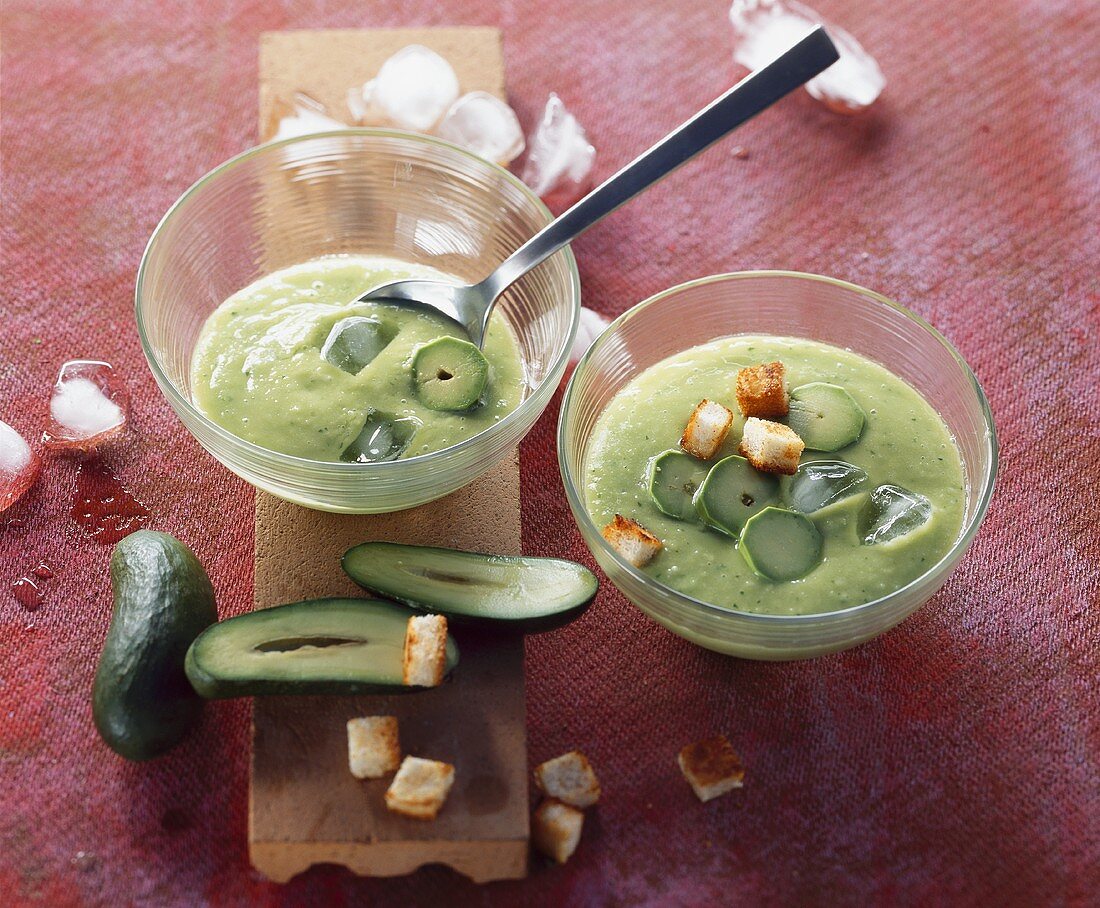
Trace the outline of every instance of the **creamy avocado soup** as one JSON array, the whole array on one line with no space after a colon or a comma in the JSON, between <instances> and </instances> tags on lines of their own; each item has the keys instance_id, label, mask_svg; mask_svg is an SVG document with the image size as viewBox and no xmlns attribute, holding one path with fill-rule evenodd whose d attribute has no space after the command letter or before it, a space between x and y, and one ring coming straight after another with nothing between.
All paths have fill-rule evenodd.
<instances>
[{"instance_id":1,"label":"creamy avocado soup","mask_svg":"<svg viewBox=\"0 0 1100 908\"><path fill-rule=\"evenodd\" d=\"M455 280L435 269L378 257L332 255L275 272L233 294L208 317L198 340L192 360L192 394L195 405L209 418L238 437L278 452L321 461L369 462L405 458L441 450L485 430L520 405L525 390L524 369L517 341L502 315L493 316L481 354L467 342L461 329L440 315L385 304L352 302L362 293L381 282L407 278Z\"/></svg>"},{"instance_id":2,"label":"creamy avocado soup","mask_svg":"<svg viewBox=\"0 0 1100 908\"><path fill-rule=\"evenodd\" d=\"M597 525L612 524L618 514L638 523L664 545L642 569L653 578L687 595L724 608L774 614L814 614L862 604L897 590L928 570L948 552L960 533L964 511L964 475L959 453L943 420L911 386L881 366L847 350L802 339L736 335L681 352L647 369L619 391L601 414L588 445L584 491L587 508ZM791 396L790 414L773 419L775 432L799 428L825 450L804 449L793 476L757 471L738 454L745 423L733 388L740 369L781 361ZM714 455L705 459L686 455L679 444L690 416L703 399L723 405L734 414L728 436Z\"/></svg>"}]
</instances>

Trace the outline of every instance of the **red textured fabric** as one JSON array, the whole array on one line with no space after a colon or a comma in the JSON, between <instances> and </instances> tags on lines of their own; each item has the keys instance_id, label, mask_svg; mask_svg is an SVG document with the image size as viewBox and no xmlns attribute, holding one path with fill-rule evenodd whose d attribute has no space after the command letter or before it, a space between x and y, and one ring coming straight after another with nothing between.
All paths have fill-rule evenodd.
<instances>
[{"instance_id":1,"label":"red textured fabric","mask_svg":"<svg viewBox=\"0 0 1100 908\"><path fill-rule=\"evenodd\" d=\"M15 905L584 904L1093 904L1100 884L1100 617L1095 464L1100 451L1100 296L1097 283L1099 8L1088 0L818 0L822 12L854 31L883 64L890 86L870 117L842 120L800 95L785 102L575 243L587 304L611 316L660 289L711 272L776 266L849 278L904 302L943 330L973 365L992 401L1003 449L998 494L974 548L942 592L921 612L884 637L847 653L798 664L754 664L704 652L656 627L608 586L580 622L528 642L529 757L532 763L580 746L598 768L605 797L587 816L581 848L564 868L535 861L528 881L477 887L447 870L431 867L403 880L360 880L337 868L317 868L281 888L250 871L246 846L247 704L215 703L188 744L152 765L126 765L95 738L87 696L109 611L108 548L89 540L70 518L75 464L50 461L38 486L0 525L0 901ZM162 3L121 0L6 0L3 10L0 417L36 437L58 364L74 356L108 359L126 375L134 402L129 440L107 462L153 513L148 525L180 535L210 568L224 616L243 611L251 600L251 492L194 444L157 392L140 351L131 313L135 267L156 220L196 177L254 140L258 34L271 28L486 24L503 29L511 100L528 127L554 89L588 126L604 177L723 89L733 78L725 0L608 3L456 0ZM525 550L592 562L570 520L553 454L557 401L522 446ZM680 777L674 755L683 744L722 730L749 767L744 790L701 806ZM9 583L44 559L56 568L38 612L25 612L8 593Z\"/></svg>"}]
</instances>

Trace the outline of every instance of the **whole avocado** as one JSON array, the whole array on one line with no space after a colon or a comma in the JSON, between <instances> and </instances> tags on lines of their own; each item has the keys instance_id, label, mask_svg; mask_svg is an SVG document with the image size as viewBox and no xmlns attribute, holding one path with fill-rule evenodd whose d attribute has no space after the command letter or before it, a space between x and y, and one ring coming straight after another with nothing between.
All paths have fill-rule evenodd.
<instances>
[{"instance_id":1,"label":"whole avocado","mask_svg":"<svg viewBox=\"0 0 1100 908\"><path fill-rule=\"evenodd\" d=\"M169 534L141 529L118 542L112 555L110 569L114 599L111 622L95 675L92 700L94 722L102 738L119 755L138 762L158 756L179 743L199 718L204 703L190 686L183 667L189 644L217 618L213 588L204 569L189 548Z\"/></svg>"}]
</instances>

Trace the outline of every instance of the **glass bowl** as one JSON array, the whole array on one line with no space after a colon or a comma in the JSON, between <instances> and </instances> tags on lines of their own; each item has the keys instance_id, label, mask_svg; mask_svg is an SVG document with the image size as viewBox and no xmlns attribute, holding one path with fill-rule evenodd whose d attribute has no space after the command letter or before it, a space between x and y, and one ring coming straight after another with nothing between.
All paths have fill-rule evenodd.
<instances>
[{"instance_id":1,"label":"glass bowl","mask_svg":"<svg viewBox=\"0 0 1100 908\"><path fill-rule=\"evenodd\" d=\"M558 425L559 463L570 506L584 540L612 583L638 608L672 632L709 649L747 659L784 660L811 657L852 647L888 630L916 610L942 586L971 543L988 509L997 465L997 442L988 402L972 371L952 345L921 318L875 292L835 279L793 272L763 271L711 276L675 287L641 302L611 323L578 364L565 393ZM756 614L720 608L671 589L628 563L606 542L586 510L583 492L588 440L599 415L618 390L651 365L688 348L734 334L766 334L808 338L846 348L878 362L919 390L948 424L960 451L967 480L964 524L958 540L941 561L906 586L877 600L836 611L804 616Z\"/></svg>"},{"instance_id":2,"label":"glass bowl","mask_svg":"<svg viewBox=\"0 0 1100 908\"><path fill-rule=\"evenodd\" d=\"M323 462L277 453L236 437L201 414L191 403L190 368L195 341L208 314L231 294L272 271L324 255L344 253L383 255L434 267L465 280L478 281L551 218L547 208L520 180L501 168L439 139L389 130L354 129L266 143L229 160L198 181L169 210L152 235L140 265L136 288L136 319L144 351L161 390L188 430L217 460L256 487L307 507L338 512L373 513L405 509L441 497L480 476L512 451L542 413L564 372L579 317L580 285L574 258L569 250L560 251L511 287L497 305L517 336L526 369L527 393L519 407L486 431L443 450L398 461L369 464Z\"/></svg>"}]
</instances>

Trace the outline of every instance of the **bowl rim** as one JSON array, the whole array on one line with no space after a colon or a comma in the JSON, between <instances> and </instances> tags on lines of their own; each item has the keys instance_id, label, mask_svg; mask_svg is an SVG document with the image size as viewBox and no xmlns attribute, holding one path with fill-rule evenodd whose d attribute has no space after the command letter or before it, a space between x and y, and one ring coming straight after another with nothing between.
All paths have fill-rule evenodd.
<instances>
[{"instance_id":1,"label":"bowl rim","mask_svg":"<svg viewBox=\"0 0 1100 908\"><path fill-rule=\"evenodd\" d=\"M509 170L460 146L437 137L403 130L373 127L348 127L259 143L227 159L204 174L182 193L160 219L147 242L138 267L134 295L135 316L141 347L156 381L174 409L182 408L212 433L256 458L295 469L316 468L349 475L386 474L410 470L445 453L449 456L463 452L484 441L488 435L497 436L511 427L530 409L526 406L536 398L536 392L557 373L556 387L565 368L578 329L581 300L580 276L575 257L569 245L560 250L565 256L568 281L575 304L569 327L560 350L546 370L544 381L498 422L455 444L439 450L399 460L364 463L317 460L279 452L239 437L203 414L166 374L152 348L142 309L143 292L150 253L165 229L194 196L209 184L253 158L287 146L319 139L358 137L401 139L417 144L437 146L488 169L514 186L550 221L555 217L538 195Z\"/></svg>"},{"instance_id":2,"label":"bowl rim","mask_svg":"<svg viewBox=\"0 0 1100 908\"><path fill-rule=\"evenodd\" d=\"M657 293L634 305L612 321L576 364L563 396L556 433L559 467L569 504L575 519L591 531L581 535L586 539L595 537L601 550L635 581L658 592L688 608L729 620L742 620L761 625L813 625L830 623L884 607L941 572L968 549L986 516L995 486L999 460L999 445L989 401L974 372L956 348L924 318L881 294L848 281L806 272L764 269L715 274L687 281ZM785 615L740 611L721 607L681 592L649 576L622 557L603 537L584 504L566 458L565 426L572 407L578 376L586 369L592 357L617 327L631 320L650 307L672 296L702 285L749 279L776 278L806 280L825 283L864 295L904 316L921 328L953 357L969 381L978 401L986 429L986 443L990 460L978 503L952 546L942 558L912 581L884 596L839 610L801 615Z\"/></svg>"}]
</instances>

